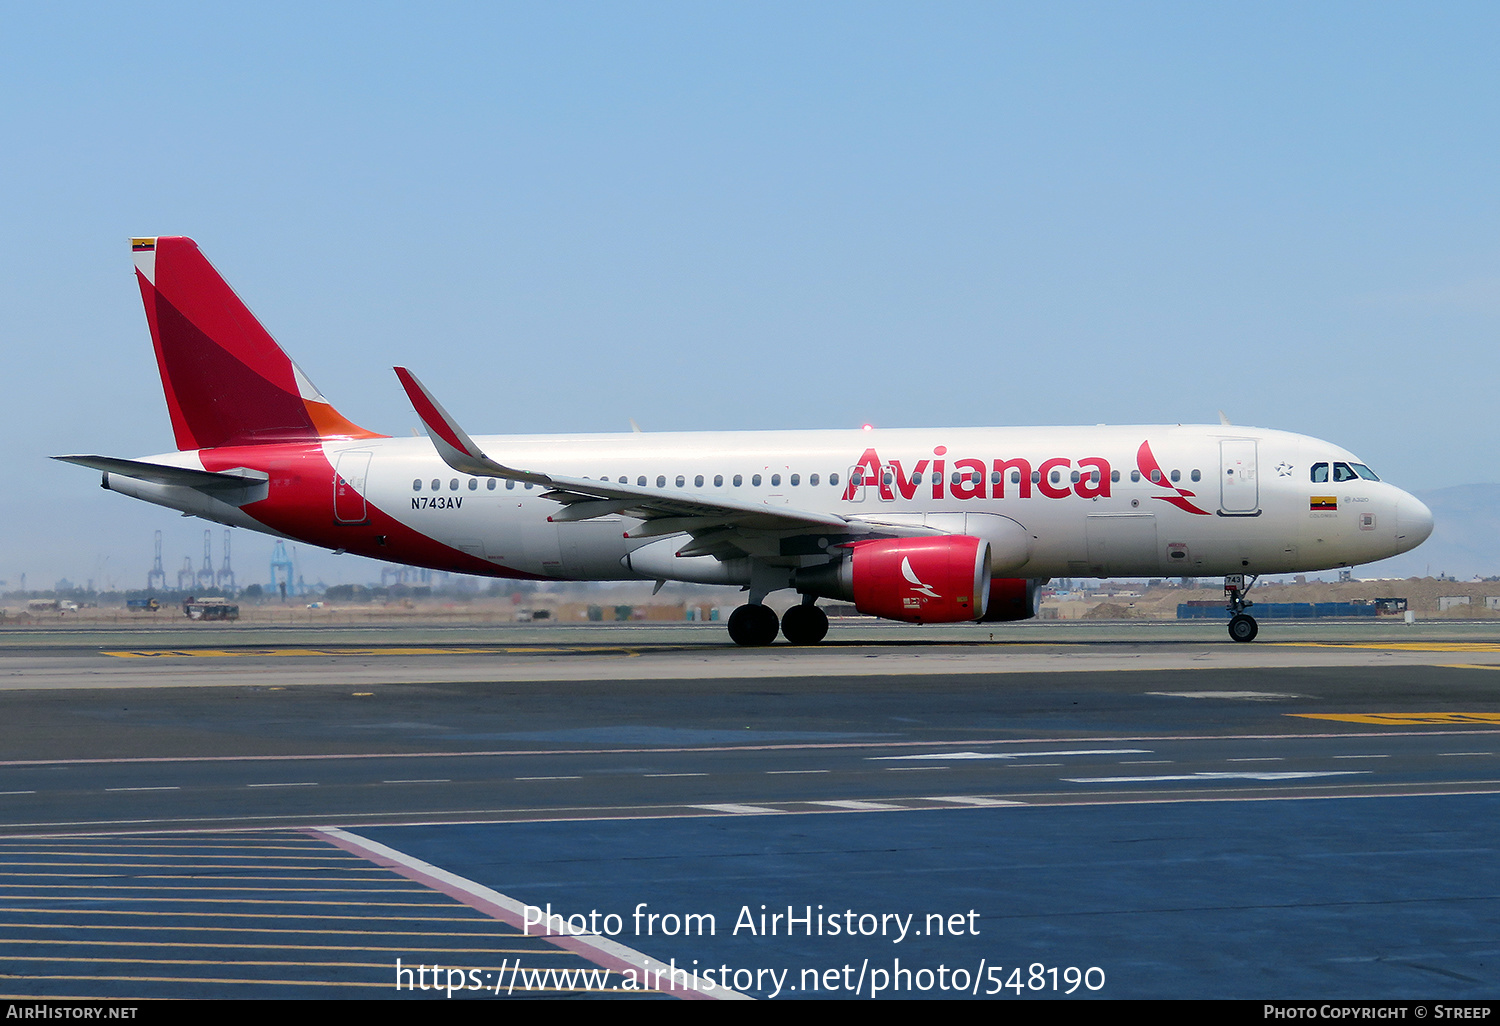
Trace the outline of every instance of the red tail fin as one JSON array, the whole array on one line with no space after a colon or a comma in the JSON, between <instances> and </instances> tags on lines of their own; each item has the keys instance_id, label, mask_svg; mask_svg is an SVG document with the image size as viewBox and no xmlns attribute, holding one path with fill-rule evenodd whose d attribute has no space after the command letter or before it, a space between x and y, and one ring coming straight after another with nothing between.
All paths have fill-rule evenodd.
<instances>
[{"instance_id":1,"label":"red tail fin","mask_svg":"<svg viewBox=\"0 0 1500 1026\"><path fill-rule=\"evenodd\" d=\"M270 442L382 437L350 423L332 407L267 332L189 238L182 237L133 239L136 269L178 449L185 450Z\"/></svg>"}]
</instances>

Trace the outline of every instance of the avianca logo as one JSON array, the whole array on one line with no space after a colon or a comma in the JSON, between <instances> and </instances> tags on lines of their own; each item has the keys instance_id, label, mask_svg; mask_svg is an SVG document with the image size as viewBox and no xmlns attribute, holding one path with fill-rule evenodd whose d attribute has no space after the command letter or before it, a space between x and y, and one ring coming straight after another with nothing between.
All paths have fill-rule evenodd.
<instances>
[{"instance_id":1,"label":"avianca logo","mask_svg":"<svg viewBox=\"0 0 1500 1026\"><path fill-rule=\"evenodd\" d=\"M1137 466L1143 478L1162 487L1173 490L1176 494L1152 496L1195 515L1212 515L1208 512L1188 500L1196 497L1195 493L1169 482L1166 474L1162 471L1151 450L1148 439L1143 441L1137 453Z\"/></svg>"},{"instance_id":2,"label":"avianca logo","mask_svg":"<svg viewBox=\"0 0 1500 1026\"><path fill-rule=\"evenodd\" d=\"M1028 499L1035 493L1047 498L1110 498L1113 480L1111 466L1104 457L1090 456L1074 460L1064 457L1047 458L1034 466L1026 458L984 460L977 458L954 459L949 466L947 446L934 446L932 457L914 461L909 472L901 460L884 461L873 447L866 450L852 469L841 498L853 501L861 487L876 487L881 500L912 499L924 485L933 499L951 498L956 500L1017 498ZM1211 515L1190 501L1196 493L1170 483L1154 457L1148 441L1143 441L1136 456L1139 477L1172 494L1151 496L1195 515Z\"/></svg>"},{"instance_id":3,"label":"avianca logo","mask_svg":"<svg viewBox=\"0 0 1500 1026\"><path fill-rule=\"evenodd\" d=\"M902 564L902 573L906 580L915 586L915 590L920 594L930 598L942 598L939 594L917 577L911 566L909 557L903 557Z\"/></svg>"}]
</instances>

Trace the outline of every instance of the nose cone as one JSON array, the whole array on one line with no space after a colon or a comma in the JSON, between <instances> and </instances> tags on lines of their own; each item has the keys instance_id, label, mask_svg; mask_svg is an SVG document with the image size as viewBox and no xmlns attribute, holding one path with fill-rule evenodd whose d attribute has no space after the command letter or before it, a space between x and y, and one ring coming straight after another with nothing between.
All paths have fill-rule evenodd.
<instances>
[{"instance_id":1,"label":"nose cone","mask_svg":"<svg viewBox=\"0 0 1500 1026\"><path fill-rule=\"evenodd\" d=\"M1431 535L1434 524L1433 516L1429 508L1421 501L1408 493L1402 492L1397 504L1397 541L1402 547L1401 551L1408 551L1418 546Z\"/></svg>"}]
</instances>

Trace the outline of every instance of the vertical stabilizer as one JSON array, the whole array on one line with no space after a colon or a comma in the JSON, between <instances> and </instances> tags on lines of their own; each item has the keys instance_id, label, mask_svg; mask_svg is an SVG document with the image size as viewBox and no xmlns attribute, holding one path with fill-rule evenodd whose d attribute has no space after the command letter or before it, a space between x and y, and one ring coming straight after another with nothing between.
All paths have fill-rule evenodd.
<instances>
[{"instance_id":1,"label":"vertical stabilizer","mask_svg":"<svg viewBox=\"0 0 1500 1026\"><path fill-rule=\"evenodd\" d=\"M381 437L349 422L333 408L269 334L188 237L161 237L132 239L136 270L178 448L184 450L274 442Z\"/></svg>"}]
</instances>

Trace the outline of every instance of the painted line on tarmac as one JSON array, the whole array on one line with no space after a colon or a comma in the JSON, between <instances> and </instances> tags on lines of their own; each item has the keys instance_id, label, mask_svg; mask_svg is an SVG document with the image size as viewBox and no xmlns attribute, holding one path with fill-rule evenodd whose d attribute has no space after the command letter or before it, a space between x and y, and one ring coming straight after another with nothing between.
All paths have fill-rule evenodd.
<instances>
[{"instance_id":1,"label":"painted line on tarmac","mask_svg":"<svg viewBox=\"0 0 1500 1026\"><path fill-rule=\"evenodd\" d=\"M1493 732L1485 730L1363 732L1356 735L1343 732L1176 735L1152 735L1136 737L1057 737L1018 739L977 739L946 741L870 741L754 744L748 745L482 750L408 752L329 753L258 755L160 756L140 757L0 760L1 767L149 764L160 763L306 762L381 759L427 759L644 754L671 754L931 748L964 748L1013 745L1255 741L1284 741L1347 738L1486 735ZM1450 714L1421 714L1471 717L1449 721L1455 724L1500 723L1500 713ZM1338 719L1335 714L1291 714L1287 716ZM1413 720L1412 725L1441 721ZM955 758L950 754L938 753L937 758ZM1384 719L1371 722L1401 724Z\"/></svg>"},{"instance_id":2,"label":"painted line on tarmac","mask_svg":"<svg viewBox=\"0 0 1500 1026\"><path fill-rule=\"evenodd\" d=\"M1425 652L1461 652L1500 653L1500 643L1445 641L1415 642L1355 642L1279 641L1266 643L1278 647L1308 647L1346 649L1368 649Z\"/></svg>"},{"instance_id":3,"label":"painted line on tarmac","mask_svg":"<svg viewBox=\"0 0 1500 1026\"><path fill-rule=\"evenodd\" d=\"M378 647L303 647L224 649L201 648L104 650L99 654L117 658L217 658L344 657L459 655L551 655L560 654L640 656L638 648L614 646L382 646Z\"/></svg>"},{"instance_id":4,"label":"painted line on tarmac","mask_svg":"<svg viewBox=\"0 0 1500 1026\"><path fill-rule=\"evenodd\" d=\"M685 969L665 963L604 936L553 931L546 922L529 922L525 911L531 907L521 901L362 836L334 827L307 828L306 833L407 877L487 915L572 952L612 972L647 980L655 978L658 986L643 988L687 1000L752 1000L748 995L714 984ZM663 976L670 982L665 990L659 986ZM679 988L675 980L686 977L686 984Z\"/></svg>"},{"instance_id":5,"label":"painted line on tarmac","mask_svg":"<svg viewBox=\"0 0 1500 1026\"><path fill-rule=\"evenodd\" d=\"M1315 714L1303 713L1299 714L1293 713L1285 715L1306 718L1379 725L1415 725L1431 723L1440 724L1491 724L1500 725L1500 713L1447 711L1443 712Z\"/></svg>"}]
</instances>

